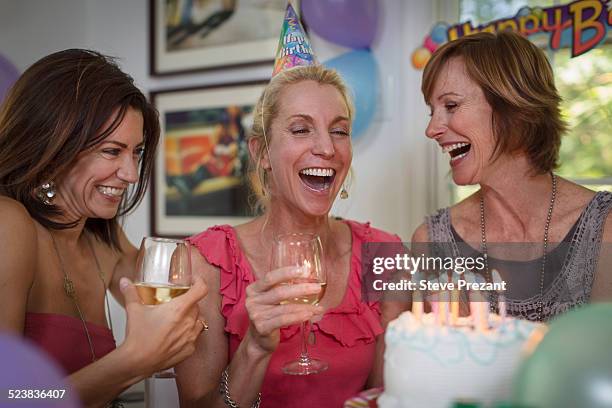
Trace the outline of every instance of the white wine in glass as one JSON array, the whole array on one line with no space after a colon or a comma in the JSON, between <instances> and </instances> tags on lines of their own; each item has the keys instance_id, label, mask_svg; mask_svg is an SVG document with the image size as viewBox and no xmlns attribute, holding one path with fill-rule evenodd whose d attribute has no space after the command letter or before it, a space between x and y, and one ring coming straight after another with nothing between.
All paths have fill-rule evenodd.
<instances>
[{"instance_id":1,"label":"white wine in glass","mask_svg":"<svg viewBox=\"0 0 612 408\"><path fill-rule=\"evenodd\" d=\"M188 291L192 281L191 258L191 246L188 241L179 239L170 239L154 237L145 237L142 241L137 260L137 275L135 281L135 285L143 304L152 306L166 303ZM153 378L175 378L173 368L153 374Z\"/></svg>"},{"instance_id":2,"label":"white wine in glass","mask_svg":"<svg viewBox=\"0 0 612 408\"><path fill-rule=\"evenodd\" d=\"M318 283L321 287L321 291L315 294L307 295L300 297L291 298L284 300L279 303L284 304L318 304L325 294L327 282L321 282L316 279L311 278L309 279L294 279L289 283L283 283L280 285L285 285L301 283Z\"/></svg>"},{"instance_id":3,"label":"white wine in glass","mask_svg":"<svg viewBox=\"0 0 612 408\"><path fill-rule=\"evenodd\" d=\"M321 263L322 259L322 247L320 239L316 234L303 233L282 234L275 237L273 244L272 269L292 266L300 268L304 274L300 277L284 283L280 285L287 285L303 283L317 283L321 285L321 289L318 293L301 297L285 299L281 304L291 303L300 304L317 304L323 297L326 287L326 275ZM313 359L308 355L307 344L306 321L301 323L302 348L300 356L297 360L291 361L283 365L282 369L284 373L294 375L306 375L320 373L328 368L328 363L318 359Z\"/></svg>"},{"instance_id":4,"label":"white wine in glass","mask_svg":"<svg viewBox=\"0 0 612 408\"><path fill-rule=\"evenodd\" d=\"M190 286L186 286L170 284L140 283L135 284L139 295L143 304L150 305L156 305L169 302L170 300L183 294L189 290Z\"/></svg>"}]
</instances>

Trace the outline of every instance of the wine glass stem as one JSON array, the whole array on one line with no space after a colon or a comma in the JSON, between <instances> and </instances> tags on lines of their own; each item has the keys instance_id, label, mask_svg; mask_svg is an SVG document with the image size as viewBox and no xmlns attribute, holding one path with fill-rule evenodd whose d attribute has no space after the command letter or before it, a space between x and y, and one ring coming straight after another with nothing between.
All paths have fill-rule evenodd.
<instances>
[{"instance_id":1,"label":"wine glass stem","mask_svg":"<svg viewBox=\"0 0 612 408\"><path fill-rule=\"evenodd\" d=\"M310 358L308 354L307 343L309 333L306 329L307 325L310 321L305 321L301 323L302 344L302 348L300 358L300 364L306 365L310 364Z\"/></svg>"}]
</instances>

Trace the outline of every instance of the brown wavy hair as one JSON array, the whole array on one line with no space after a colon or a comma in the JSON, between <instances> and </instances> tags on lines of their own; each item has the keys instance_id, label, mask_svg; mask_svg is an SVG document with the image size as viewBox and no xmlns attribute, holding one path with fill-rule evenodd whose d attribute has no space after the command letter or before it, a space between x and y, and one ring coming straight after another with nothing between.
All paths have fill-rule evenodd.
<instances>
[{"instance_id":1,"label":"brown wavy hair","mask_svg":"<svg viewBox=\"0 0 612 408\"><path fill-rule=\"evenodd\" d=\"M36 191L42 183L60 179L72 166L79 155L94 148L116 129L122 121L129 107L141 111L144 121L144 151L139 170L139 182L125 194L116 216L110 220L90 218L86 221L85 228L111 247L119 248L119 220L137 206L144 196L150 176L160 132L157 112L134 83L133 79L119 68L114 59L91 50L69 49L46 56L27 69L11 89L0 111L0 193L22 203L34 219L47 228L62 229L73 227L78 221L63 223L52 220L63 213L56 205L45 205L36 196Z\"/></svg>"},{"instance_id":2,"label":"brown wavy hair","mask_svg":"<svg viewBox=\"0 0 612 408\"><path fill-rule=\"evenodd\" d=\"M504 31L497 33L483 32L463 37L445 44L434 52L423 72L422 91L426 102L430 101L435 83L441 71L451 58L460 57L464 62L468 75L482 90L493 111L493 129L496 146L493 155L493 161L504 153L525 152L536 174L549 172L557 167L561 137L568 126L561 116L560 107L561 99L555 86L553 71L543 51L527 39L512 31Z\"/></svg>"}]
</instances>

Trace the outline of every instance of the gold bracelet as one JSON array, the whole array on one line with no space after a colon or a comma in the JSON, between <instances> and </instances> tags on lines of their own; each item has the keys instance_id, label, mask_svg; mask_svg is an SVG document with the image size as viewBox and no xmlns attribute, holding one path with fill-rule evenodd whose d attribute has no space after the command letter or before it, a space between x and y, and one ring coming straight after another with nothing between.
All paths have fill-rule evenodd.
<instances>
[{"instance_id":1,"label":"gold bracelet","mask_svg":"<svg viewBox=\"0 0 612 408\"><path fill-rule=\"evenodd\" d=\"M221 395L223 396L224 403L229 407L234 408L239 408L239 405L233 400L229 394L229 380L228 367L226 367L223 372L221 378L219 390ZM258 393L257 397L251 406L251 408L259 408L261 400L261 393Z\"/></svg>"}]
</instances>

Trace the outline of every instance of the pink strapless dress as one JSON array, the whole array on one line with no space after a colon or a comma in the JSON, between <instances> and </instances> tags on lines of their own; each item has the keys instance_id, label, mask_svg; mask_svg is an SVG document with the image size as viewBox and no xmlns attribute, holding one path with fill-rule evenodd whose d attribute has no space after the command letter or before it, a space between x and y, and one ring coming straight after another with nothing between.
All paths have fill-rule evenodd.
<instances>
[{"instance_id":1,"label":"pink strapless dress","mask_svg":"<svg viewBox=\"0 0 612 408\"><path fill-rule=\"evenodd\" d=\"M92 354L83 325L80 319L71 316L49 313L26 313L24 332L24 336L31 340L50 355L52 359L58 362L68 375L79 370L92 362ZM116 343L111 331L106 327L91 323L86 323L93 345L96 357L99 359L116 348Z\"/></svg>"}]
</instances>

